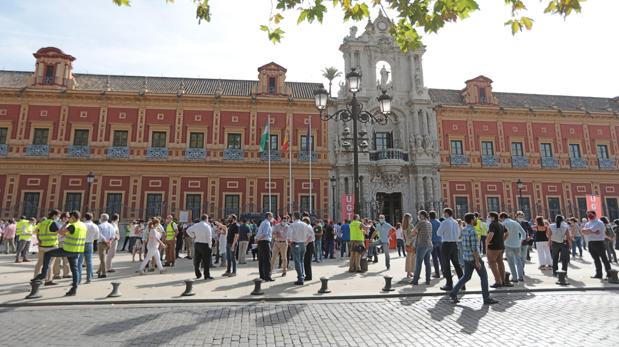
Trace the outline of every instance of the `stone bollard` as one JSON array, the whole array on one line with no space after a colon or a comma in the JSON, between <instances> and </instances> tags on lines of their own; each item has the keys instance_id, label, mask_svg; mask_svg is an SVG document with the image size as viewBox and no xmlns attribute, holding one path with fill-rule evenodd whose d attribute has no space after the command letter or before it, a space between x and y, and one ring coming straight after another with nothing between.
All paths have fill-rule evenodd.
<instances>
[{"instance_id":1,"label":"stone bollard","mask_svg":"<svg viewBox=\"0 0 619 347\"><path fill-rule=\"evenodd\" d=\"M189 279L184 281L186 286L186 287L185 291L180 295L183 296L191 296L195 295L192 288L193 288L194 279Z\"/></svg>"},{"instance_id":2,"label":"stone bollard","mask_svg":"<svg viewBox=\"0 0 619 347\"><path fill-rule=\"evenodd\" d=\"M508 272L505 272L505 276L504 283L510 283L510 275L512 275Z\"/></svg>"},{"instance_id":3,"label":"stone bollard","mask_svg":"<svg viewBox=\"0 0 619 347\"><path fill-rule=\"evenodd\" d=\"M325 277L321 277L320 279L321 283L321 287L318 292L318 293L322 294L329 293L332 291L328 289L328 281L329 279Z\"/></svg>"},{"instance_id":4,"label":"stone bollard","mask_svg":"<svg viewBox=\"0 0 619 347\"><path fill-rule=\"evenodd\" d=\"M391 288L392 276L383 276L385 281L385 285L382 289L383 292L387 292L394 291L394 290L395 289Z\"/></svg>"},{"instance_id":5,"label":"stone bollard","mask_svg":"<svg viewBox=\"0 0 619 347\"><path fill-rule=\"evenodd\" d=\"M39 294L39 287L41 286L42 282L41 280L33 280L30 282L31 286L31 291L29 294L25 299L35 299L40 298L43 296Z\"/></svg>"},{"instance_id":6,"label":"stone bollard","mask_svg":"<svg viewBox=\"0 0 619 347\"><path fill-rule=\"evenodd\" d=\"M108 298L112 297L112 298L116 297L120 297L121 295L118 289L120 285L120 282L111 282L111 283L113 287L112 292L107 296Z\"/></svg>"},{"instance_id":7,"label":"stone bollard","mask_svg":"<svg viewBox=\"0 0 619 347\"><path fill-rule=\"evenodd\" d=\"M262 280L263 279L257 278L253 280L255 285L254 290L249 294L254 295L262 295L265 293L261 290L261 286Z\"/></svg>"},{"instance_id":8,"label":"stone bollard","mask_svg":"<svg viewBox=\"0 0 619 347\"><path fill-rule=\"evenodd\" d=\"M608 273L608 282L611 283L615 284L619 284L619 280L618 275L619 271L615 269L611 269Z\"/></svg>"},{"instance_id":9,"label":"stone bollard","mask_svg":"<svg viewBox=\"0 0 619 347\"><path fill-rule=\"evenodd\" d=\"M567 280L566 282L567 275L566 271L560 270L557 271L558 280L556 283L556 284L561 285L568 285Z\"/></svg>"}]
</instances>

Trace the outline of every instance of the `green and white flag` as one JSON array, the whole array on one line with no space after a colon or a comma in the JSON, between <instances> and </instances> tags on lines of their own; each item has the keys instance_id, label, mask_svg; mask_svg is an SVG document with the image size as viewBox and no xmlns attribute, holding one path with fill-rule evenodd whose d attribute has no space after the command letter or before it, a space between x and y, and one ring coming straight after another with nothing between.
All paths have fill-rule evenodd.
<instances>
[{"instance_id":1,"label":"green and white flag","mask_svg":"<svg viewBox=\"0 0 619 347\"><path fill-rule=\"evenodd\" d=\"M264 130L259 143L260 152L264 152L267 151L267 147L269 143L269 139L270 129L269 120L269 116L265 125Z\"/></svg>"}]
</instances>

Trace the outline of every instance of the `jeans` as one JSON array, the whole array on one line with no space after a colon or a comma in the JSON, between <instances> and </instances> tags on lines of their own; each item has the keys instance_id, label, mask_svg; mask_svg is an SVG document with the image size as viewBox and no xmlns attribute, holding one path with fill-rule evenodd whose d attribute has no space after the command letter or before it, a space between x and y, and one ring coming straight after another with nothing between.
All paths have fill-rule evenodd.
<instances>
[{"instance_id":1,"label":"jeans","mask_svg":"<svg viewBox=\"0 0 619 347\"><path fill-rule=\"evenodd\" d=\"M293 244L291 248L295 269L297 273L297 278L300 283L304 282L305 273L304 272L304 262L305 250L306 248L304 242L298 242Z\"/></svg>"},{"instance_id":2,"label":"jeans","mask_svg":"<svg viewBox=\"0 0 619 347\"><path fill-rule=\"evenodd\" d=\"M520 250L522 249L519 247L505 247L505 255L507 259L510 269L512 277L512 280L519 280L523 279L523 271Z\"/></svg>"},{"instance_id":3,"label":"jeans","mask_svg":"<svg viewBox=\"0 0 619 347\"><path fill-rule=\"evenodd\" d=\"M334 240L328 240L327 243L326 258L334 258Z\"/></svg>"},{"instance_id":4,"label":"jeans","mask_svg":"<svg viewBox=\"0 0 619 347\"><path fill-rule=\"evenodd\" d=\"M340 253L340 257L343 258L346 253L347 255L347 245L348 245L350 241L343 240L341 244Z\"/></svg>"},{"instance_id":5,"label":"jeans","mask_svg":"<svg viewBox=\"0 0 619 347\"><path fill-rule=\"evenodd\" d=\"M381 245L383 251L385 256L385 265L388 270L390 267L390 262L389 245L388 241L386 242L380 241L379 240L378 245ZM376 248L375 251L376 253Z\"/></svg>"},{"instance_id":6,"label":"jeans","mask_svg":"<svg viewBox=\"0 0 619 347\"><path fill-rule=\"evenodd\" d=\"M79 284L78 280L78 276L77 259L80 253L74 252L68 252L60 248L46 252L45 254L42 271L37 277L43 277L48 273L49 267L50 262L52 257L66 257L69 262L72 275L72 287L76 288Z\"/></svg>"},{"instance_id":7,"label":"jeans","mask_svg":"<svg viewBox=\"0 0 619 347\"><path fill-rule=\"evenodd\" d=\"M464 261L464 275L459 280L456 284L451 292L451 296L456 296L459 290L471 279L473 271L476 271L481 280L482 294L483 300L486 301L489 299L488 278L484 263L480 258L480 265L479 269L475 269L474 261Z\"/></svg>"},{"instance_id":8,"label":"jeans","mask_svg":"<svg viewBox=\"0 0 619 347\"><path fill-rule=\"evenodd\" d=\"M421 268L422 266L422 261L425 266L425 272L426 282L430 282L431 270L431 265L430 258L432 251L433 246L417 246L416 251L416 262L414 274L413 279L413 283L417 283L420 277Z\"/></svg>"},{"instance_id":9,"label":"jeans","mask_svg":"<svg viewBox=\"0 0 619 347\"><path fill-rule=\"evenodd\" d=\"M442 260L441 249L442 246L441 243L438 243L433 245L432 252L432 260L434 268L434 272L438 278L440 274L440 264L442 264Z\"/></svg>"},{"instance_id":10,"label":"jeans","mask_svg":"<svg viewBox=\"0 0 619 347\"><path fill-rule=\"evenodd\" d=\"M576 250L578 247L579 252L579 256L582 258L583 247L582 244L583 243L582 236L576 236L573 242L572 243L572 256L575 257L576 255Z\"/></svg>"},{"instance_id":11,"label":"jeans","mask_svg":"<svg viewBox=\"0 0 619 347\"><path fill-rule=\"evenodd\" d=\"M520 250L520 259L522 266L522 273L524 277L524 270L527 258L527 254L529 249L529 245L527 244L525 245L521 245Z\"/></svg>"},{"instance_id":12,"label":"jeans","mask_svg":"<svg viewBox=\"0 0 619 347\"><path fill-rule=\"evenodd\" d=\"M567 272L569 259L569 254L568 245L565 243L552 242L551 250L552 256L552 263L553 275L557 273L558 267L558 263L560 259L562 266L562 270Z\"/></svg>"},{"instance_id":13,"label":"jeans","mask_svg":"<svg viewBox=\"0 0 619 347\"><path fill-rule=\"evenodd\" d=\"M322 239L318 239L314 241L314 251L315 249L314 256L314 260L318 262L322 261L323 257L322 250Z\"/></svg>"},{"instance_id":14,"label":"jeans","mask_svg":"<svg viewBox=\"0 0 619 347\"><path fill-rule=\"evenodd\" d=\"M480 242L479 247L480 254L486 254L486 240L487 236L486 235L482 235L480 238Z\"/></svg>"},{"instance_id":15,"label":"jeans","mask_svg":"<svg viewBox=\"0 0 619 347\"><path fill-rule=\"evenodd\" d=\"M368 261L370 261L370 259L377 256L377 247L376 249L377 243L370 241L369 244L367 254Z\"/></svg>"},{"instance_id":16,"label":"jeans","mask_svg":"<svg viewBox=\"0 0 619 347\"><path fill-rule=\"evenodd\" d=\"M85 281L90 282L93 278L93 263L92 259L93 251L93 243L85 243L84 252L78 256L77 266L78 270L78 283L81 283L82 273L82 267L85 258L85 262L86 260L87 280Z\"/></svg>"},{"instance_id":17,"label":"jeans","mask_svg":"<svg viewBox=\"0 0 619 347\"><path fill-rule=\"evenodd\" d=\"M443 262L443 275L446 279L446 286L449 288L453 287L453 284L451 270L451 264L453 264L456 272L459 278L462 278L463 274L462 269L460 265L459 258L459 250L456 242L443 242L442 245L441 251Z\"/></svg>"},{"instance_id":18,"label":"jeans","mask_svg":"<svg viewBox=\"0 0 619 347\"><path fill-rule=\"evenodd\" d=\"M611 270L611 266L609 261L607 257L607 253L604 247L604 241L589 241L588 245L589 251L594 261L596 271L595 276L598 277L602 277L602 263L607 273Z\"/></svg>"},{"instance_id":19,"label":"jeans","mask_svg":"<svg viewBox=\"0 0 619 347\"><path fill-rule=\"evenodd\" d=\"M463 242L459 241L457 243L458 252L458 256L459 264L464 264L463 251L462 247L462 243Z\"/></svg>"},{"instance_id":20,"label":"jeans","mask_svg":"<svg viewBox=\"0 0 619 347\"><path fill-rule=\"evenodd\" d=\"M236 259L234 255L234 251L231 244L226 244L226 252L227 268L226 273L230 273L232 269L232 273L236 273Z\"/></svg>"},{"instance_id":21,"label":"jeans","mask_svg":"<svg viewBox=\"0 0 619 347\"><path fill-rule=\"evenodd\" d=\"M398 255L399 257L403 255L405 258L406 254L405 247L405 243L403 239L397 239L396 243L397 247Z\"/></svg>"},{"instance_id":22,"label":"jeans","mask_svg":"<svg viewBox=\"0 0 619 347\"><path fill-rule=\"evenodd\" d=\"M617 258L616 253L613 247L613 240L604 240L604 244L606 248L607 254L609 261L612 261L617 262Z\"/></svg>"},{"instance_id":23,"label":"jeans","mask_svg":"<svg viewBox=\"0 0 619 347\"><path fill-rule=\"evenodd\" d=\"M310 242L306 247L304 258L304 267L305 279L307 280L311 280L312 278L312 265L311 263L312 257L315 251L314 248L314 243Z\"/></svg>"},{"instance_id":24,"label":"jeans","mask_svg":"<svg viewBox=\"0 0 619 347\"><path fill-rule=\"evenodd\" d=\"M31 242L30 240L19 240L18 247L16 254L16 261L20 259L20 255L23 260L28 260L28 257L27 257L29 250Z\"/></svg>"}]
</instances>

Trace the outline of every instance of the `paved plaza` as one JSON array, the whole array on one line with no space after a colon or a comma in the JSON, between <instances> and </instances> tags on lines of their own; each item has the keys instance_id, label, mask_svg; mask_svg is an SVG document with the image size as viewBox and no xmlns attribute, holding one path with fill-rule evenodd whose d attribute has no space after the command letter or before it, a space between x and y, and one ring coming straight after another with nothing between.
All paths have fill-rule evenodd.
<instances>
[{"instance_id":1,"label":"paved plaza","mask_svg":"<svg viewBox=\"0 0 619 347\"><path fill-rule=\"evenodd\" d=\"M192 261L187 259L179 259L175 268L168 268L167 273L163 274L156 272L141 276L136 273L138 262L131 262L131 256L125 252L119 252L115 258L114 267L118 272L108 274L106 279L95 279L91 284L79 286L77 297L67 297L63 294L69 289L71 278L60 280L58 286L42 287L41 293L43 298L31 300L24 300L30 289L29 281L33 276L35 262L15 264L12 256L0 254L0 304L71 302L92 302L158 300L164 301L175 300L225 300L284 299L353 297L376 298L387 295L407 294L412 295L441 295L440 286L444 285L444 280L433 278L429 286L423 285L423 277L419 286L413 286L404 281L404 258L391 251L391 268L387 271L384 265L384 255L380 255L378 263L370 263L368 272L363 274L352 274L348 272L348 259L335 259L325 260L321 263L313 263L313 280L307 282L302 286L295 286L296 274L295 270L288 270L287 277L281 277L281 270L277 269L273 275L274 282L262 283L264 295L258 297L250 295L254 287L253 279L258 277L257 261L250 261L245 265L239 265L237 277L221 277L226 268L216 267L211 272L213 280L197 280L194 284L195 297L180 297L185 288L184 280L194 278ZM585 252L583 259L576 259L571 261L568 272L568 281L570 285L562 287L556 284L557 279L551 276L551 271L538 269L537 254L533 251L525 269L525 282L516 284L511 290L583 289L613 287L619 289L619 285L589 278L594 274L594 267L590 255ZM480 291L479 279L475 273L467 285L468 293ZM120 289L122 296L114 299L106 298L111 291L113 281L121 282ZM329 278L330 294L318 294L321 284L319 278L323 276ZM386 294L381 292L385 282L384 275L393 276L393 291ZM494 282L491 272L486 264L490 285ZM99 262L97 258L95 262L95 272ZM469 296L481 297L478 293ZM613 262L613 268L619 269Z\"/></svg>"},{"instance_id":2,"label":"paved plaza","mask_svg":"<svg viewBox=\"0 0 619 347\"><path fill-rule=\"evenodd\" d=\"M479 296L464 299L456 306L444 298L424 297L381 300L352 300L348 302L303 302L283 303L126 305L0 308L0 319L3 323L3 337L0 346L56 346L79 345L104 346L141 346L160 345L183 346L432 346L609 346L619 346L619 324L617 312L619 308L619 292L615 291L578 293L568 292L503 294L496 296L500 303L492 306L483 306Z\"/></svg>"}]
</instances>

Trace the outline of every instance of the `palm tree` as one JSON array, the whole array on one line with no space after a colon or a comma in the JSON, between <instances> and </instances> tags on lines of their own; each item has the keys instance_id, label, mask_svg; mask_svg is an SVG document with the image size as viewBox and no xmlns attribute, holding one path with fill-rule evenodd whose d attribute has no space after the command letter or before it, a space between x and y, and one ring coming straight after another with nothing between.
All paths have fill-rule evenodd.
<instances>
[{"instance_id":1,"label":"palm tree","mask_svg":"<svg viewBox=\"0 0 619 347\"><path fill-rule=\"evenodd\" d=\"M342 72L338 71L338 69L334 67L327 67L322 71L323 75L323 77L329 80L329 87L328 92L330 97L331 95L332 85L332 81L336 78L342 75Z\"/></svg>"}]
</instances>

